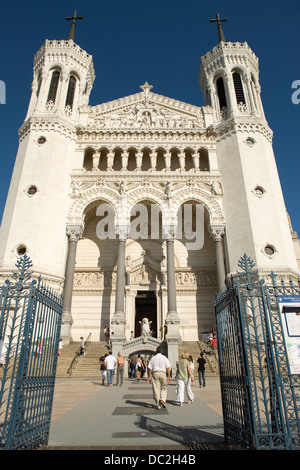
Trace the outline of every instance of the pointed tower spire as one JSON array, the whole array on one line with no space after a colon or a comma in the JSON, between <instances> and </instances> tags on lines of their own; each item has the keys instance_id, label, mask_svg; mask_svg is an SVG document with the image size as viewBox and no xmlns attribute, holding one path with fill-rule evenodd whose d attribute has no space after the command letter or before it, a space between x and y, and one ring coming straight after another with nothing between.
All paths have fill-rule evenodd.
<instances>
[{"instance_id":1,"label":"pointed tower spire","mask_svg":"<svg viewBox=\"0 0 300 470\"><path fill-rule=\"evenodd\" d=\"M221 19L218 13L216 16L216 19L211 19L210 22L217 22L218 30L218 36L219 42L224 41L222 42L226 42L226 41L222 28L221 22L225 22L228 20L226 19Z\"/></svg>"},{"instance_id":2,"label":"pointed tower spire","mask_svg":"<svg viewBox=\"0 0 300 470\"><path fill-rule=\"evenodd\" d=\"M75 10L72 17L67 17L66 20L72 20L72 22L68 38L68 40L72 39L74 42L74 36L75 32L76 22L78 20L82 20L83 18L82 16L78 16L78 18Z\"/></svg>"}]
</instances>

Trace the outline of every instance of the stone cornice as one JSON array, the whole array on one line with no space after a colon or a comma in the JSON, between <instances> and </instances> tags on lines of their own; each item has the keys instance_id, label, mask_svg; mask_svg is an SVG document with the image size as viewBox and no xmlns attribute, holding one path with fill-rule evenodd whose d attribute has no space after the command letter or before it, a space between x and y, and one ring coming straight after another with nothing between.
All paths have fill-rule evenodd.
<instances>
[{"instance_id":1,"label":"stone cornice","mask_svg":"<svg viewBox=\"0 0 300 470\"><path fill-rule=\"evenodd\" d=\"M33 131L42 133L47 132L55 132L60 134L74 141L76 140L76 131L75 126L70 123L67 119L62 116L54 115L49 115L43 114L43 116L32 116L23 123L18 132L19 136L19 140L22 141L29 133Z\"/></svg>"},{"instance_id":2,"label":"stone cornice","mask_svg":"<svg viewBox=\"0 0 300 470\"><path fill-rule=\"evenodd\" d=\"M102 130L77 128L77 141L79 145L83 145L86 147L87 145L94 146L98 143L121 142L136 143L140 142L144 144L146 142L159 146L168 144L174 147L181 142L196 146L203 143L207 142L208 145L215 143L215 136L209 129L197 130L180 130L176 129L172 130L162 130L145 129L141 130L129 129Z\"/></svg>"},{"instance_id":3,"label":"stone cornice","mask_svg":"<svg viewBox=\"0 0 300 470\"><path fill-rule=\"evenodd\" d=\"M221 56L227 55L231 56L235 55L236 56L243 56L247 55L251 60L254 66L258 69L258 59L254 52L252 51L247 42L242 43L238 42L221 42L211 50L201 57L201 67L205 68L210 66L215 60Z\"/></svg>"},{"instance_id":4,"label":"stone cornice","mask_svg":"<svg viewBox=\"0 0 300 470\"><path fill-rule=\"evenodd\" d=\"M89 72L89 80L91 87L95 79L95 73L93 63L92 56L71 40L46 40L44 44L34 56L34 70L38 70L46 62L45 57L49 58L48 62L55 63L56 60L61 63L68 63L71 56L79 68L88 68Z\"/></svg>"},{"instance_id":5,"label":"stone cornice","mask_svg":"<svg viewBox=\"0 0 300 470\"><path fill-rule=\"evenodd\" d=\"M270 128L267 123L258 118L254 116L234 116L228 119L225 119L219 123L216 127L216 140L217 142L225 138L229 135L237 134L238 132L243 133L261 133L271 144L273 137L273 132Z\"/></svg>"}]
</instances>

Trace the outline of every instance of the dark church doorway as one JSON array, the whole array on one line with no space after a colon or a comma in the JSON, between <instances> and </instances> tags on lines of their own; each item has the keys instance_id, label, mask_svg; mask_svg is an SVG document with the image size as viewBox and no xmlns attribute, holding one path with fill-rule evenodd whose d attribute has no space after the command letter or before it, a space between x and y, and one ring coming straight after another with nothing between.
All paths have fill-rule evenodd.
<instances>
[{"instance_id":1,"label":"dark church doorway","mask_svg":"<svg viewBox=\"0 0 300 470\"><path fill-rule=\"evenodd\" d=\"M135 303L135 313L136 311L135 320L135 327L134 336L137 337L141 336L141 324L138 322L141 322L143 318L148 318L149 322L151 321L150 329L152 330L152 336L157 338L157 301L156 296L154 291L138 291L136 296Z\"/></svg>"}]
</instances>

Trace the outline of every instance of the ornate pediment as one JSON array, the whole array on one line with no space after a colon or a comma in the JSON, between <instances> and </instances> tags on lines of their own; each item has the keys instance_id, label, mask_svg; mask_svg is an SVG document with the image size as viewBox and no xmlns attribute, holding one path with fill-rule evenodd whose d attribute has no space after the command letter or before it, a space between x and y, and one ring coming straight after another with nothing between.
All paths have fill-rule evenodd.
<instances>
[{"instance_id":1,"label":"ornate pediment","mask_svg":"<svg viewBox=\"0 0 300 470\"><path fill-rule=\"evenodd\" d=\"M150 92L152 87L146 82L142 87L142 92L123 98L92 107L88 108L88 118L87 125L85 130L93 132L99 131L127 129L134 130L159 130L159 129L171 131L190 130L198 130L205 129L203 110L202 108L185 103Z\"/></svg>"}]
</instances>

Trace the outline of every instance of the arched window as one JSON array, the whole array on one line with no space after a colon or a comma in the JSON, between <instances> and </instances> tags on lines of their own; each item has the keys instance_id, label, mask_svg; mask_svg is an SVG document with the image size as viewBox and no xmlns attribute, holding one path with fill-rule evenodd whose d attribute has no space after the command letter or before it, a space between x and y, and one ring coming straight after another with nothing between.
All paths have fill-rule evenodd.
<instances>
[{"instance_id":1,"label":"arched window","mask_svg":"<svg viewBox=\"0 0 300 470\"><path fill-rule=\"evenodd\" d=\"M71 75L69 79L68 91L67 92L66 101L65 106L70 106L70 107L72 110L74 98L76 85L76 79L75 77Z\"/></svg>"},{"instance_id":2,"label":"arched window","mask_svg":"<svg viewBox=\"0 0 300 470\"><path fill-rule=\"evenodd\" d=\"M239 73L235 72L232 74L235 91L237 103L238 104L243 103L241 104L246 104L245 98L244 95L242 81Z\"/></svg>"},{"instance_id":3,"label":"arched window","mask_svg":"<svg viewBox=\"0 0 300 470\"><path fill-rule=\"evenodd\" d=\"M56 96L57 92L60 74L60 72L58 71L53 71L50 84L48 96L47 101L47 103L51 101L51 102L55 103Z\"/></svg>"},{"instance_id":4,"label":"arched window","mask_svg":"<svg viewBox=\"0 0 300 470\"><path fill-rule=\"evenodd\" d=\"M225 91L223 78L221 77L219 78L218 78L216 83L218 96L219 100L220 108L221 111L223 108L227 108L227 104Z\"/></svg>"}]
</instances>

